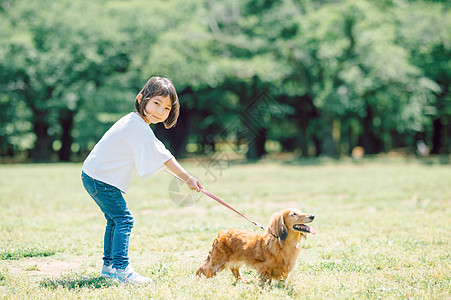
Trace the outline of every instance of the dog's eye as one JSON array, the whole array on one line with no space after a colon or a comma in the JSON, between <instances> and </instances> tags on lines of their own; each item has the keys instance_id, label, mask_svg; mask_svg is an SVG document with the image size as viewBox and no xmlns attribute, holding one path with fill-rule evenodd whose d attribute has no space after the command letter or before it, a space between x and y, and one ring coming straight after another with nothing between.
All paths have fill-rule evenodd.
<instances>
[{"instance_id":1,"label":"dog's eye","mask_svg":"<svg viewBox=\"0 0 451 300\"><path fill-rule=\"evenodd\" d=\"M292 216L296 216L297 214L294 212L292 212Z\"/></svg>"}]
</instances>

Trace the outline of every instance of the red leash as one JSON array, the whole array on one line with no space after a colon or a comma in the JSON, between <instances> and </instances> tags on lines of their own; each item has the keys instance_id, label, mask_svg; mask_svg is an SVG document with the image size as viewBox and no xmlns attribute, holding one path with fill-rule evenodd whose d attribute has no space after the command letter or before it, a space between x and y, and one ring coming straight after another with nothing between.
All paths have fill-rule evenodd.
<instances>
[{"instance_id":1,"label":"red leash","mask_svg":"<svg viewBox=\"0 0 451 300\"><path fill-rule=\"evenodd\" d=\"M214 200L233 211L253 224L262 229L265 230L264 226L250 219L243 214L236 210L232 207L223 201L221 199L205 189L201 188L200 191ZM173 173L166 169L164 169L165 171L182 182L185 183L186 183L183 179L174 174Z\"/></svg>"}]
</instances>

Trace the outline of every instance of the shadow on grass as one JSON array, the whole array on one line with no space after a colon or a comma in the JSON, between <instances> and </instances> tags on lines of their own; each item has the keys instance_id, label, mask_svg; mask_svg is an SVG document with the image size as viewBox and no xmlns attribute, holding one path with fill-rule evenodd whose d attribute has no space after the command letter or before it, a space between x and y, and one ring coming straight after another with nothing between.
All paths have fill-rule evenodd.
<instances>
[{"instance_id":1,"label":"shadow on grass","mask_svg":"<svg viewBox=\"0 0 451 300\"><path fill-rule=\"evenodd\" d=\"M289 282L277 281L274 282L270 284L265 284L269 290L272 290L276 289L285 291L288 296L293 297L297 297L299 296L299 292L293 284Z\"/></svg>"},{"instance_id":2,"label":"shadow on grass","mask_svg":"<svg viewBox=\"0 0 451 300\"><path fill-rule=\"evenodd\" d=\"M33 249L25 247L22 249L8 249L1 252L0 253L0 260L18 260L22 258L39 257L48 257L56 254L56 251L52 250L44 249L46 250L34 249Z\"/></svg>"},{"instance_id":3,"label":"shadow on grass","mask_svg":"<svg viewBox=\"0 0 451 300\"><path fill-rule=\"evenodd\" d=\"M260 294L264 294L272 290L281 290L285 292L288 296L293 297L295 298L300 296L300 292L296 289L295 285L289 282L279 281L276 280L271 282L272 283L266 282L261 282L257 279L253 280L247 280L246 282L242 282L236 281L231 285L236 286L243 284L256 287Z\"/></svg>"},{"instance_id":4,"label":"shadow on grass","mask_svg":"<svg viewBox=\"0 0 451 300\"><path fill-rule=\"evenodd\" d=\"M267 162L272 162L276 161L286 165L307 166L317 165L321 165L333 163L342 162L343 161L337 158L319 157L304 158L298 157L283 158L279 158L271 156L269 156L259 159L232 160L228 162L232 165L254 165L263 164Z\"/></svg>"},{"instance_id":5,"label":"shadow on grass","mask_svg":"<svg viewBox=\"0 0 451 300\"><path fill-rule=\"evenodd\" d=\"M316 166L330 164L335 164L340 163L345 161L351 161L355 163L359 163L361 162L357 160L343 159L324 157L300 158L299 157L295 158L283 161L282 163L286 165L305 166Z\"/></svg>"},{"instance_id":6,"label":"shadow on grass","mask_svg":"<svg viewBox=\"0 0 451 300\"><path fill-rule=\"evenodd\" d=\"M434 155L436 156L432 156L425 158L421 158L420 160L423 164L428 165L447 165L451 163L451 156L447 155Z\"/></svg>"},{"instance_id":7,"label":"shadow on grass","mask_svg":"<svg viewBox=\"0 0 451 300\"><path fill-rule=\"evenodd\" d=\"M357 159L350 157L333 158L331 157L321 157L303 158L299 157L286 160L282 161L282 164L288 165L303 166L316 166L330 164L356 164L354 165L369 163L391 164L396 163L405 163L418 162L427 165L447 165L451 164L451 155L432 155L428 157L419 157L415 155L407 155L393 156L381 154L377 155L367 155L363 158Z\"/></svg>"},{"instance_id":8,"label":"shadow on grass","mask_svg":"<svg viewBox=\"0 0 451 300\"><path fill-rule=\"evenodd\" d=\"M106 288L111 286L115 286L118 284L108 279L96 276L80 276L82 277L60 278L48 278L41 281L40 285L43 287L53 289L57 289L60 287L65 288L70 290L73 289L88 288L93 289Z\"/></svg>"}]
</instances>

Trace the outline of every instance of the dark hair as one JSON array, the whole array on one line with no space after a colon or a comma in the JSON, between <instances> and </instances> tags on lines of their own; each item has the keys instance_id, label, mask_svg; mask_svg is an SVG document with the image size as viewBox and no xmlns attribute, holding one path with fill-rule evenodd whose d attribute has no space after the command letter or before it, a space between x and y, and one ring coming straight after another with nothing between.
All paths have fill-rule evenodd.
<instances>
[{"instance_id":1,"label":"dark hair","mask_svg":"<svg viewBox=\"0 0 451 300\"><path fill-rule=\"evenodd\" d=\"M151 98L158 96L170 97L171 103L171 110L167 119L163 123L166 129L174 127L177 121L179 114L180 106L177 94L175 88L172 83L168 78L160 77L151 77L144 86L138 95L135 100L135 108L138 113L143 116L146 116L145 111L146 105ZM139 94L143 95L141 99L139 99Z\"/></svg>"}]
</instances>

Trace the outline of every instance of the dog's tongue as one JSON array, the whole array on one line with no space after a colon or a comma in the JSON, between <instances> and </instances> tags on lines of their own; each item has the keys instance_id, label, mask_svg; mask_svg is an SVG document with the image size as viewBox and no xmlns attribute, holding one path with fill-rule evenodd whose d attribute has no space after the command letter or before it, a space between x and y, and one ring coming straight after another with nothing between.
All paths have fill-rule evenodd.
<instances>
[{"instance_id":1,"label":"dog's tongue","mask_svg":"<svg viewBox=\"0 0 451 300\"><path fill-rule=\"evenodd\" d=\"M307 226L308 229L311 234L314 235L316 234L316 230L312 227L311 226Z\"/></svg>"}]
</instances>

